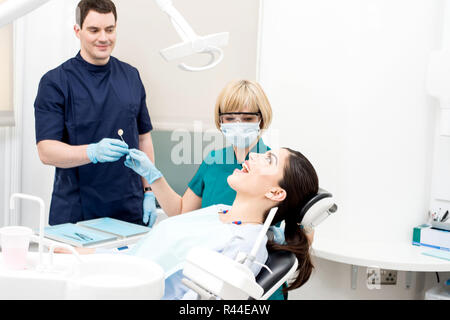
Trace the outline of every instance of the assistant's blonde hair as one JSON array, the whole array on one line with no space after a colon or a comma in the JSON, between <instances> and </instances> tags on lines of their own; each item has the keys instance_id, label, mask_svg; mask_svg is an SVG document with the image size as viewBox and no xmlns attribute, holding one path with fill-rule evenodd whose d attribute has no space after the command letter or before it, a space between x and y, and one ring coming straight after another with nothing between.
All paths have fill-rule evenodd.
<instances>
[{"instance_id":1,"label":"assistant's blonde hair","mask_svg":"<svg viewBox=\"0 0 450 320\"><path fill-rule=\"evenodd\" d=\"M272 109L267 97L261 86L256 82L248 80L233 80L226 85L221 91L216 101L215 110L215 122L216 126L220 131L220 122L219 113L236 112L260 112L262 119L260 125L260 129L267 129L272 121Z\"/></svg>"}]
</instances>

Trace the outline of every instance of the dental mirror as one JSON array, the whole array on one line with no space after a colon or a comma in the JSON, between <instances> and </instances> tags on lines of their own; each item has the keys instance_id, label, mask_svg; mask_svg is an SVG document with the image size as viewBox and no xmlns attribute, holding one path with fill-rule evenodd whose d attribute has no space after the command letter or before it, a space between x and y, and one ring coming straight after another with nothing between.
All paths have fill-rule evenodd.
<instances>
[{"instance_id":1,"label":"dental mirror","mask_svg":"<svg viewBox=\"0 0 450 320\"><path fill-rule=\"evenodd\" d=\"M121 129L119 129L118 132L117 132L123 142L126 143L123 138L123 133L125 132ZM136 169L136 165L133 158L131 158L134 168L135 167Z\"/></svg>"}]
</instances>

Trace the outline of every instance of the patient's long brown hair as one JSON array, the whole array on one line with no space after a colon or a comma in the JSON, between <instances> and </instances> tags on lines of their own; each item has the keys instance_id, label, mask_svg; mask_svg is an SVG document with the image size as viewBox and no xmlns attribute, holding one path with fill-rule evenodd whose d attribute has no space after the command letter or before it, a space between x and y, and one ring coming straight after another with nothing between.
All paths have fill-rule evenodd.
<instances>
[{"instance_id":1,"label":"patient's long brown hair","mask_svg":"<svg viewBox=\"0 0 450 320\"><path fill-rule=\"evenodd\" d=\"M313 197L317 194L319 186L318 179L315 169L305 156L299 152L286 148L290 153L289 158L285 166L283 178L279 183L280 187L284 189L287 195L285 200L278 205L278 209L272 222L272 226L284 220L285 222L285 236L286 244L282 245L269 241L267 246L269 251L283 250L292 252L296 255L298 262L297 277L284 291L292 290L301 286L308 280L314 267L312 263L309 251L310 246L304 230L299 226L304 216L300 216L301 208Z\"/></svg>"}]
</instances>

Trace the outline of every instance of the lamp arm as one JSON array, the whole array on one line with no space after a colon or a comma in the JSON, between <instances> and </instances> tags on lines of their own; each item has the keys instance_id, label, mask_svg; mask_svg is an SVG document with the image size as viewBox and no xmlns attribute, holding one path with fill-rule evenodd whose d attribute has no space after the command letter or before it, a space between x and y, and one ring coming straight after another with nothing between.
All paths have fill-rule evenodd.
<instances>
[{"instance_id":1,"label":"lamp arm","mask_svg":"<svg viewBox=\"0 0 450 320\"><path fill-rule=\"evenodd\" d=\"M50 0L9 0L0 4L0 28L23 16L36 9Z\"/></svg>"}]
</instances>

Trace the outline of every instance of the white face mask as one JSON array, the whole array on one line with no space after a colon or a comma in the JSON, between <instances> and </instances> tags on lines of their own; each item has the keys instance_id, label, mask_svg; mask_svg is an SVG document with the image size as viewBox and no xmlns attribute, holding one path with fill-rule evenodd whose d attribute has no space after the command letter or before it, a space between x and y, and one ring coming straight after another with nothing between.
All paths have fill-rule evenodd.
<instances>
[{"instance_id":1,"label":"white face mask","mask_svg":"<svg viewBox=\"0 0 450 320\"><path fill-rule=\"evenodd\" d=\"M240 149L244 149L248 147L258 138L260 131L260 126L259 122L249 123L244 123L239 122L235 123L222 123L220 128L225 137L227 142Z\"/></svg>"}]
</instances>

